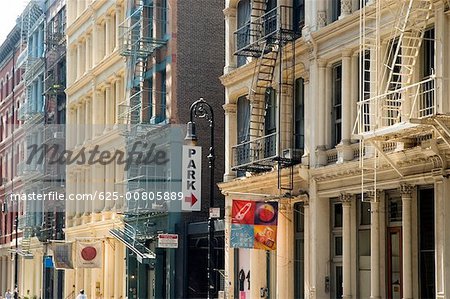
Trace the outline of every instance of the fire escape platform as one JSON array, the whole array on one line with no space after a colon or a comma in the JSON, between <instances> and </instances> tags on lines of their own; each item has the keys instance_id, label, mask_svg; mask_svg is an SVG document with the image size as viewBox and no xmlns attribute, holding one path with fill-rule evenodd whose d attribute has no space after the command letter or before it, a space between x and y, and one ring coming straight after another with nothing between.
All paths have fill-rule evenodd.
<instances>
[{"instance_id":1,"label":"fire escape platform","mask_svg":"<svg viewBox=\"0 0 450 299\"><path fill-rule=\"evenodd\" d=\"M120 241L129 249L134 253L135 253L138 261L143 264L150 264L152 260L156 259L156 254L149 249L143 244L137 240L136 230L130 225L125 224L125 228L114 228L110 230L110 234Z\"/></svg>"}]
</instances>

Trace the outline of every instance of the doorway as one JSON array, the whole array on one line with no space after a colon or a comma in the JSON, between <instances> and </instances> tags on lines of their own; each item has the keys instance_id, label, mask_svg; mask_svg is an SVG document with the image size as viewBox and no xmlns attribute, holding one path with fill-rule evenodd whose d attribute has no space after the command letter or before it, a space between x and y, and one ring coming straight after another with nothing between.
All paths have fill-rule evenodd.
<instances>
[{"instance_id":1,"label":"doorway","mask_svg":"<svg viewBox=\"0 0 450 299\"><path fill-rule=\"evenodd\" d=\"M402 299L402 231L401 227L388 227L387 232L387 245L388 275L387 279L388 293L388 299Z\"/></svg>"}]
</instances>

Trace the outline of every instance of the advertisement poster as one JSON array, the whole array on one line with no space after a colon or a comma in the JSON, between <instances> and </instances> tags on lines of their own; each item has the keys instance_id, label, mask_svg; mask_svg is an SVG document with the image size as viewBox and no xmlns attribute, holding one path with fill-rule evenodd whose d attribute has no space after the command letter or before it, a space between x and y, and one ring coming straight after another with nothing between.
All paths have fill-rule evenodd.
<instances>
[{"instance_id":1,"label":"advertisement poster","mask_svg":"<svg viewBox=\"0 0 450 299\"><path fill-rule=\"evenodd\" d=\"M236 248L244 248L268 250L276 250L277 221L278 219L278 203L276 202L253 201L239 200L233 200L232 208L231 247Z\"/></svg>"}]
</instances>

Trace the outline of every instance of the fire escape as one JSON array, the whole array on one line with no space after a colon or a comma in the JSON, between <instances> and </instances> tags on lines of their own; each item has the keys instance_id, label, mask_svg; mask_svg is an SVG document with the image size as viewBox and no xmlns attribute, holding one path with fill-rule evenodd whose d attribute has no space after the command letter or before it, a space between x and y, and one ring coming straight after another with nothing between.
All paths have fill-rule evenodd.
<instances>
[{"instance_id":1,"label":"fire escape","mask_svg":"<svg viewBox=\"0 0 450 299\"><path fill-rule=\"evenodd\" d=\"M48 24L46 30L45 43L46 47L45 58L45 73L44 84L45 106L45 117L43 131L43 143L49 148L56 146L59 155L65 150L65 134L64 123L61 123L61 114L66 112L60 108L65 106L66 69L65 65L66 53L66 41L65 34L66 22L62 9ZM65 220L64 217L64 204L57 201L51 202L44 207L43 226L38 238L41 242L45 242L51 239L59 240L64 238L63 229ZM50 163L50 154L45 156L43 174L43 186L42 191L49 195L50 192L59 193L65 192L65 166L58 163Z\"/></svg>"},{"instance_id":2,"label":"fire escape","mask_svg":"<svg viewBox=\"0 0 450 299\"><path fill-rule=\"evenodd\" d=\"M156 127L151 125L153 113L158 114L155 108L157 100L166 95L161 91L155 91L149 79L151 75L148 66L154 56L155 51L164 46L167 42L163 33L167 25L167 8L142 0L129 0L127 4L128 16L119 27L120 53L126 60L127 69L126 92L126 99L119 105L118 118L122 128L125 139L127 151L131 151L134 145L141 141L148 141L148 137L153 134ZM132 201L128 201L124 212L125 216L124 222L117 227L111 230L111 234L124 243L129 249L135 253L141 263L149 263L156 256L144 245L149 227L142 226L142 219L146 219L151 215L158 214L158 212L151 212L155 207L151 206L151 202ZM126 190L132 194L165 187L164 183L170 175L162 170L157 168L153 165L144 165L134 161L127 171L125 180ZM160 110L165 114L165 108ZM156 117L153 124L158 122Z\"/></svg>"},{"instance_id":3,"label":"fire escape","mask_svg":"<svg viewBox=\"0 0 450 299\"><path fill-rule=\"evenodd\" d=\"M439 138L450 147L450 118L438 110L436 86L441 78L437 78L434 73L420 80L415 75L418 71L417 64L427 25L433 11L433 0L408 0L394 3L387 1L376 0L367 3L365 8L360 10L360 47L361 59L360 82L361 90L358 105L358 115L354 128L354 132L360 141L360 160L362 199L377 191L378 173L383 164L388 165L394 169L400 177L404 177L404 172L386 153L386 148L395 147L400 143L407 144L419 140L434 137ZM384 55L382 49L382 14L389 10L396 12L395 23L389 38L389 44Z\"/></svg>"},{"instance_id":4,"label":"fire escape","mask_svg":"<svg viewBox=\"0 0 450 299\"><path fill-rule=\"evenodd\" d=\"M294 14L293 7L280 5L272 8L268 6L268 0L251 0L251 7L250 20L235 32L237 50L234 55L250 58L254 64L253 76L248 96L250 107L249 127L245 130L249 133L244 141L232 148L233 162L232 168L237 171L260 172L271 171L276 165L280 173L282 168L288 167L292 170L293 164L299 162L301 155L293 155L292 151L285 151L292 146L292 137L286 137L282 129L284 120L293 118L293 114L285 107L292 106L294 100L295 64L295 40L297 36L293 22ZM268 129L269 110L271 111L270 119L275 119L276 126ZM292 189L292 174L290 183L286 186L281 185L279 174L279 189ZM275 109L270 109L274 104L270 102L271 93L276 92Z\"/></svg>"},{"instance_id":5,"label":"fire escape","mask_svg":"<svg viewBox=\"0 0 450 299\"><path fill-rule=\"evenodd\" d=\"M42 42L45 34L42 29L45 18L44 10L37 1L30 1L20 19L21 35L21 47L22 51L18 58L16 65L17 68L22 68L26 95L26 100L20 107L18 113L19 120L23 121L23 128L25 132L25 145L40 145L42 138L43 112L38 100L43 94L42 82L39 82L39 76L44 68L44 46ZM42 207L39 203L31 201L26 201L23 211L23 215L19 217L19 227L23 232L23 236L18 253L25 258L33 258L30 248L31 244L31 238L35 236L39 236L42 228ZM43 164L38 162L36 158L29 162L25 153L24 159L18 165L18 173L25 185L24 192L36 191L41 189L41 185L43 172Z\"/></svg>"}]
</instances>

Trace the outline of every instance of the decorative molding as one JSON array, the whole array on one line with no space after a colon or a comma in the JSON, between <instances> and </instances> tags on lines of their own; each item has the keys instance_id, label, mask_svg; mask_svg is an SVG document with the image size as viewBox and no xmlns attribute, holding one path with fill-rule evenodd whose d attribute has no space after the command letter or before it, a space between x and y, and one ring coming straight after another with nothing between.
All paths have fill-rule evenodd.
<instances>
[{"instance_id":1,"label":"decorative molding","mask_svg":"<svg viewBox=\"0 0 450 299\"><path fill-rule=\"evenodd\" d=\"M343 206L350 206L353 198L353 195L348 193L344 193L344 192L339 195L339 199L342 203Z\"/></svg>"},{"instance_id":2,"label":"decorative molding","mask_svg":"<svg viewBox=\"0 0 450 299\"><path fill-rule=\"evenodd\" d=\"M222 105L223 110L224 108L225 114L229 114L236 113L237 109L237 105L234 103L229 103Z\"/></svg>"},{"instance_id":3,"label":"decorative molding","mask_svg":"<svg viewBox=\"0 0 450 299\"><path fill-rule=\"evenodd\" d=\"M236 8L230 7L223 9L223 13L226 18L232 17L236 17L236 12L237 12Z\"/></svg>"},{"instance_id":4,"label":"decorative molding","mask_svg":"<svg viewBox=\"0 0 450 299\"><path fill-rule=\"evenodd\" d=\"M343 17L351 14L352 12L352 1L350 0L342 0L340 1L341 7L341 17Z\"/></svg>"},{"instance_id":5,"label":"decorative molding","mask_svg":"<svg viewBox=\"0 0 450 299\"><path fill-rule=\"evenodd\" d=\"M326 26L326 19L327 21L326 11L318 11L317 14L317 25L318 29L322 28Z\"/></svg>"},{"instance_id":6,"label":"decorative molding","mask_svg":"<svg viewBox=\"0 0 450 299\"><path fill-rule=\"evenodd\" d=\"M402 196L402 198L410 198L412 195L413 189L414 191L414 186L410 184L405 183L401 183L400 186L400 192Z\"/></svg>"}]
</instances>

